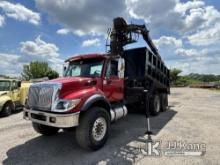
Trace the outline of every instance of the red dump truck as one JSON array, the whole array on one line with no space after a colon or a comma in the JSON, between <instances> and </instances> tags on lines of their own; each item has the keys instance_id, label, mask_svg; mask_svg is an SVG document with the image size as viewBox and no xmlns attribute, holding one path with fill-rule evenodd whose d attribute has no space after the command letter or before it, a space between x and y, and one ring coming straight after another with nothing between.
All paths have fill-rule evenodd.
<instances>
[{"instance_id":1,"label":"red dump truck","mask_svg":"<svg viewBox=\"0 0 220 165\"><path fill-rule=\"evenodd\" d=\"M168 105L169 83L169 70L167 69L152 42L150 44L151 51L147 47L124 50L122 47L132 41L130 33L135 33L142 34L145 40L149 40L149 37L146 38L146 28L143 26L126 25L121 18L115 18L113 26L110 35L111 40L109 53L103 54L85 54L69 58L65 61L68 65L65 70L64 77L31 85L29 92L27 103L24 109L24 118L32 121L33 127L38 133L45 135L52 135L58 133L59 129L71 128L75 128L76 140L80 146L87 149L96 150L102 147L105 143L109 135L110 125L117 120L127 115L127 108L131 105L137 105L137 110L141 109L145 105L146 99L142 92L148 90L149 105L150 111L152 115L156 115L161 111L165 111Z\"/></svg>"}]
</instances>

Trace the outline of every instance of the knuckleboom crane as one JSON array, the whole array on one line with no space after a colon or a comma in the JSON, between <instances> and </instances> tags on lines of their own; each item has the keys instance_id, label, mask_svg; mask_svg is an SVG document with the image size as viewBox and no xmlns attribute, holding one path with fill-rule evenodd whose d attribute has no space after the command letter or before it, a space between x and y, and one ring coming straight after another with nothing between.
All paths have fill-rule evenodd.
<instances>
[{"instance_id":1,"label":"knuckleboom crane","mask_svg":"<svg viewBox=\"0 0 220 165\"><path fill-rule=\"evenodd\" d=\"M138 37L133 34L141 35L148 45L153 53L160 58L160 56L158 52L158 50L152 41L151 37L149 35L149 31L146 27L145 25L127 24L125 20L121 17L118 17L113 20L113 26L110 33L110 55L118 55L122 56L124 51L123 47L127 45L132 43L137 42Z\"/></svg>"},{"instance_id":2,"label":"knuckleboom crane","mask_svg":"<svg viewBox=\"0 0 220 165\"><path fill-rule=\"evenodd\" d=\"M110 39L110 45L109 55L113 57L118 57L116 56L123 57L124 55L124 46L136 42L140 34L146 42L152 52L160 59L161 59L160 54L159 56L158 50L152 41L151 37L149 35L149 31L146 27L145 25L129 24L127 24L125 20L121 17L118 17L113 20L113 26L109 33ZM150 142L152 141L151 137L152 131L151 133L150 122L150 118L149 120L150 115L149 104L149 100L148 91L145 89L143 89L143 96L146 100L145 103L147 123L147 129L146 133L148 137L147 141Z\"/></svg>"}]
</instances>

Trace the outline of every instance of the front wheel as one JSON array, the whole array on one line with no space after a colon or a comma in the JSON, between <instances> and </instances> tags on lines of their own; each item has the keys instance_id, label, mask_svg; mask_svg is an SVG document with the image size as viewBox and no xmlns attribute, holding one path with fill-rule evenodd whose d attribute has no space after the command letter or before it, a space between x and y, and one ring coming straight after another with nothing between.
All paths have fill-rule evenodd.
<instances>
[{"instance_id":1,"label":"front wheel","mask_svg":"<svg viewBox=\"0 0 220 165\"><path fill-rule=\"evenodd\" d=\"M33 122L32 125L35 131L41 134L46 136L50 136L58 133L59 129L59 128L48 126L36 123Z\"/></svg>"},{"instance_id":2,"label":"front wheel","mask_svg":"<svg viewBox=\"0 0 220 165\"><path fill-rule=\"evenodd\" d=\"M5 117L11 115L12 111L13 108L11 107L13 107L11 103L9 103L9 102L5 104L1 112L0 111L0 116Z\"/></svg>"},{"instance_id":3,"label":"front wheel","mask_svg":"<svg viewBox=\"0 0 220 165\"><path fill-rule=\"evenodd\" d=\"M97 150L101 148L106 142L108 137L110 124L110 117L108 112L104 109L100 107L94 107L90 109L80 118L80 124L76 129L76 139L79 145L83 148L91 150Z\"/></svg>"}]
</instances>

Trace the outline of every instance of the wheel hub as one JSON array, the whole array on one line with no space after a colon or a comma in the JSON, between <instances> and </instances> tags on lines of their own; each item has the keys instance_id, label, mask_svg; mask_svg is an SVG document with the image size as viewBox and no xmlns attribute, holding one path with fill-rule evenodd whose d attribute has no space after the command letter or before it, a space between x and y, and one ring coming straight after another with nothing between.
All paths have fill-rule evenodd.
<instances>
[{"instance_id":1,"label":"wheel hub","mask_svg":"<svg viewBox=\"0 0 220 165\"><path fill-rule=\"evenodd\" d=\"M10 112L10 107L8 106L5 107L6 112L10 113L8 112Z\"/></svg>"},{"instance_id":2,"label":"wheel hub","mask_svg":"<svg viewBox=\"0 0 220 165\"><path fill-rule=\"evenodd\" d=\"M92 135L95 140L98 141L102 140L104 137L106 133L107 128L107 124L105 119L102 117L100 117L96 119L93 125L92 131Z\"/></svg>"}]
</instances>

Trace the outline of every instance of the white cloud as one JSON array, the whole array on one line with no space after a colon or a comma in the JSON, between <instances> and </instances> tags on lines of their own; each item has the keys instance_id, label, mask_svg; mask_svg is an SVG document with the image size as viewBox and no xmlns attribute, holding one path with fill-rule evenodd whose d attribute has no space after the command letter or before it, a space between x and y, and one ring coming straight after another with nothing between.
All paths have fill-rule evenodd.
<instances>
[{"instance_id":1,"label":"white cloud","mask_svg":"<svg viewBox=\"0 0 220 165\"><path fill-rule=\"evenodd\" d=\"M220 12L216 9L214 9L216 8L212 6L208 6L205 8L206 12L204 13L204 17L206 21L204 25L204 27L206 27L211 26L217 22L219 22L220 20Z\"/></svg>"},{"instance_id":2,"label":"white cloud","mask_svg":"<svg viewBox=\"0 0 220 165\"><path fill-rule=\"evenodd\" d=\"M119 16L127 16L124 14L126 7L124 1L113 0L109 1L97 0L60 0L56 1L52 0L35 0L37 7L44 12L48 14L51 21L57 23L61 25L65 28L76 34L81 36L85 34L96 35L102 35L106 34L108 26L111 26L113 18Z\"/></svg>"},{"instance_id":3,"label":"white cloud","mask_svg":"<svg viewBox=\"0 0 220 165\"><path fill-rule=\"evenodd\" d=\"M127 9L130 15L134 18L138 19L142 19L147 23L149 23L155 27L159 26L163 24L171 24L171 21L175 21L170 18L172 12L172 16L173 14L173 10L176 4L176 0L166 0L166 2L165 4L163 0L126 0L126 3ZM177 19L175 19L176 24L177 23Z\"/></svg>"},{"instance_id":4,"label":"white cloud","mask_svg":"<svg viewBox=\"0 0 220 165\"><path fill-rule=\"evenodd\" d=\"M220 23L216 23L215 26L211 27L207 29L205 29L189 36L188 37L189 42L193 45L201 46L213 44L219 44L220 42Z\"/></svg>"},{"instance_id":5,"label":"white cloud","mask_svg":"<svg viewBox=\"0 0 220 165\"><path fill-rule=\"evenodd\" d=\"M4 16L0 15L0 27L4 26L5 22L5 20Z\"/></svg>"},{"instance_id":6,"label":"white cloud","mask_svg":"<svg viewBox=\"0 0 220 165\"><path fill-rule=\"evenodd\" d=\"M0 1L0 7L7 17L9 17L15 19L19 21L26 21L30 23L35 25L39 25L40 21L40 14L32 11L32 10L29 9L18 3L16 4L11 3L7 1Z\"/></svg>"},{"instance_id":7,"label":"white cloud","mask_svg":"<svg viewBox=\"0 0 220 165\"><path fill-rule=\"evenodd\" d=\"M107 28L111 26L113 17L123 16L127 19L131 17L135 19L142 19L149 25L151 30L155 31L161 28L164 28L171 31L175 31L179 33L189 33L196 32L199 28L203 28L212 25L218 18L219 12L212 6L206 6L205 2L201 0L195 0L184 2L179 1L181 0L166 0L166 4L163 0L125 0L121 1L115 0L111 1L93 0L95 1L83 0L61 0L57 1L51 0L35 0L38 8L49 15L49 19L53 22L57 23L63 26L64 28L57 31L58 34L66 34L70 32L74 34L79 36L90 35L102 35L106 34Z\"/></svg>"},{"instance_id":8,"label":"white cloud","mask_svg":"<svg viewBox=\"0 0 220 165\"><path fill-rule=\"evenodd\" d=\"M65 28L57 30L57 34L64 35L68 34L70 31L67 29L63 29Z\"/></svg>"},{"instance_id":9,"label":"white cloud","mask_svg":"<svg viewBox=\"0 0 220 165\"><path fill-rule=\"evenodd\" d=\"M192 1L188 1L185 3L180 3L182 2L177 3L175 7L175 11L185 14L186 12L187 11L191 9L199 8L205 6L205 3L203 1L199 0L194 0Z\"/></svg>"},{"instance_id":10,"label":"white cloud","mask_svg":"<svg viewBox=\"0 0 220 165\"><path fill-rule=\"evenodd\" d=\"M81 30L76 30L72 31L74 34L80 36L80 37L86 35L86 33ZM90 33L91 35L95 35L95 33Z\"/></svg>"},{"instance_id":11,"label":"white cloud","mask_svg":"<svg viewBox=\"0 0 220 165\"><path fill-rule=\"evenodd\" d=\"M4 59L5 60L1 60L0 70L0 74L3 74L13 76L20 76L24 64L30 63L32 61L41 61L48 62L49 66L55 70L61 75L62 75L63 62L64 60L60 58L59 51L58 53L59 49L55 44L51 43L48 43L44 41L39 36L33 41L28 41L22 42L20 43L21 47L20 46L21 55L9 54L4 53L0 53L0 59Z\"/></svg>"},{"instance_id":12,"label":"white cloud","mask_svg":"<svg viewBox=\"0 0 220 165\"><path fill-rule=\"evenodd\" d=\"M119 16L123 16L126 20L134 22L137 21L144 21L152 32L155 34L163 34L167 32L170 35L175 34L172 36L162 36L158 39L154 41L160 51L161 56L166 60L164 61L174 65L176 62L189 72L192 71L199 72L202 67L202 71L211 73L214 71L207 67L207 63L214 65L215 61L220 61L216 54L210 48L205 52L204 48L193 47L196 45L205 45L218 43L219 35L219 30L220 12L213 6L209 6L205 4L205 1L201 0L193 0L184 2L180 0L154 0L126 0L120 1L116 0L110 1L93 0L95 1L83 0L80 1L76 0L64 0L60 1L46 0L35 0L37 7L49 15L49 19L53 22L60 24L64 29L68 29L68 31L79 36L106 34L106 30L112 23L112 18ZM85 40L82 44L82 46L89 46L97 43L94 38L91 40ZM187 38L192 45L186 43ZM67 33L67 31L60 31L60 33ZM96 36L95 38L100 38Z\"/></svg>"},{"instance_id":13,"label":"white cloud","mask_svg":"<svg viewBox=\"0 0 220 165\"><path fill-rule=\"evenodd\" d=\"M220 21L220 12L217 10L212 6L203 6L203 7L191 9L188 12L188 14L185 14L185 32L189 31L192 32L197 33L198 30L205 29L212 27L216 22Z\"/></svg>"},{"instance_id":14,"label":"white cloud","mask_svg":"<svg viewBox=\"0 0 220 165\"><path fill-rule=\"evenodd\" d=\"M183 46L182 40L181 39L177 39L173 37L169 36L163 36L158 39L153 41L155 44L156 45L159 47L169 47L178 48Z\"/></svg>"},{"instance_id":15,"label":"white cloud","mask_svg":"<svg viewBox=\"0 0 220 165\"><path fill-rule=\"evenodd\" d=\"M56 45L52 43L48 43L42 40L40 36L39 36L34 40L36 41L27 41L19 43L21 44L20 52L25 53L29 55L32 55L46 57L52 58L53 57L58 57L59 55L58 53L59 49Z\"/></svg>"},{"instance_id":16,"label":"white cloud","mask_svg":"<svg viewBox=\"0 0 220 165\"><path fill-rule=\"evenodd\" d=\"M185 45L184 44L181 39L177 39L173 37L169 38L171 37L162 36L162 37L154 42L159 46L160 49L160 53L165 62L169 68L173 68L175 67L183 70L183 73L186 74L193 72L196 73L212 73L219 74L220 65L220 55L219 57L220 52L218 48L209 47L207 48L189 47Z\"/></svg>"},{"instance_id":17,"label":"white cloud","mask_svg":"<svg viewBox=\"0 0 220 165\"><path fill-rule=\"evenodd\" d=\"M181 49L177 49L175 53L178 55L187 57L188 55L188 57L195 56L199 56L200 55L199 52L195 49L187 49L179 48Z\"/></svg>"},{"instance_id":18,"label":"white cloud","mask_svg":"<svg viewBox=\"0 0 220 165\"><path fill-rule=\"evenodd\" d=\"M44 61L48 62L51 67L55 70L59 72L60 76L62 73L62 68L63 62L64 60L60 58L59 51L58 53L59 49L55 44L51 43L48 43L42 40L40 36L39 36L33 41L28 41L22 42L20 43L21 47L20 46L20 51L25 54L20 60L20 61L24 62L28 62L36 60L40 61Z\"/></svg>"},{"instance_id":19,"label":"white cloud","mask_svg":"<svg viewBox=\"0 0 220 165\"><path fill-rule=\"evenodd\" d=\"M178 0L167 0L165 4L163 0L126 0L127 9L131 17L138 19L142 19L152 27L152 29L165 28L165 29L182 33L196 32L200 28L207 26L211 26L214 22L218 20L220 15L218 11L212 6L206 6L204 1L198 0L189 1L185 2L181 2Z\"/></svg>"},{"instance_id":20,"label":"white cloud","mask_svg":"<svg viewBox=\"0 0 220 165\"><path fill-rule=\"evenodd\" d=\"M184 21L185 21L185 29L182 30L186 31L190 31L197 30L198 26L199 27L206 21L204 17L205 10L201 8L196 8L198 9L192 9L190 10L188 15L186 17Z\"/></svg>"},{"instance_id":21,"label":"white cloud","mask_svg":"<svg viewBox=\"0 0 220 165\"><path fill-rule=\"evenodd\" d=\"M161 56L165 62L168 61L174 61L186 58L185 56L180 56L176 54L176 50L178 49L182 49L184 46L183 42L181 38L178 39L174 37L170 36L161 36L159 39L155 40L153 40L153 41L158 49L159 49L159 52Z\"/></svg>"},{"instance_id":22,"label":"white cloud","mask_svg":"<svg viewBox=\"0 0 220 165\"><path fill-rule=\"evenodd\" d=\"M72 33L80 37L84 36L87 34L81 30L74 30L63 28L62 29L58 29L57 32L57 34L64 35L68 35L66 34ZM91 33L89 34L94 36L99 34L94 33Z\"/></svg>"},{"instance_id":23,"label":"white cloud","mask_svg":"<svg viewBox=\"0 0 220 165\"><path fill-rule=\"evenodd\" d=\"M5 60L1 60L0 71L0 75L5 75L18 77L21 76L23 65L26 64L30 63L32 61L41 61L48 62L49 66L53 69L57 71L62 76L63 60L59 58L38 58L37 56L25 55L18 55L14 54L0 53L0 59L4 59Z\"/></svg>"},{"instance_id":24,"label":"white cloud","mask_svg":"<svg viewBox=\"0 0 220 165\"><path fill-rule=\"evenodd\" d=\"M101 42L100 44L100 39L96 38L95 39L91 39L83 41L82 45L83 47L96 46L100 46Z\"/></svg>"},{"instance_id":25,"label":"white cloud","mask_svg":"<svg viewBox=\"0 0 220 165\"><path fill-rule=\"evenodd\" d=\"M20 57L19 55L12 54L0 53L0 59L4 59L5 60L1 60L0 70L0 74L3 75L15 76L19 76L20 72L19 74L20 71L21 73L22 65L19 61Z\"/></svg>"},{"instance_id":26,"label":"white cloud","mask_svg":"<svg viewBox=\"0 0 220 165\"><path fill-rule=\"evenodd\" d=\"M171 63L172 68L174 68L174 67L182 69L184 74L194 73L209 74L219 74L220 67L219 62L220 64L220 58L219 53L220 55L220 50L218 49L212 50L214 49L204 49L200 50L192 49L184 49L178 52L182 52L182 55L188 56L186 57L188 58L184 58L175 62Z\"/></svg>"},{"instance_id":27,"label":"white cloud","mask_svg":"<svg viewBox=\"0 0 220 165\"><path fill-rule=\"evenodd\" d=\"M186 22L188 23L188 27L195 27L194 29L194 33L191 34L187 36L187 38L192 45L199 46L204 46L212 44L219 44L220 38L220 16L220 12L217 10L212 6L204 6L206 7L195 9L190 11L191 15L186 18ZM199 28L195 25L198 25L199 23Z\"/></svg>"}]
</instances>

